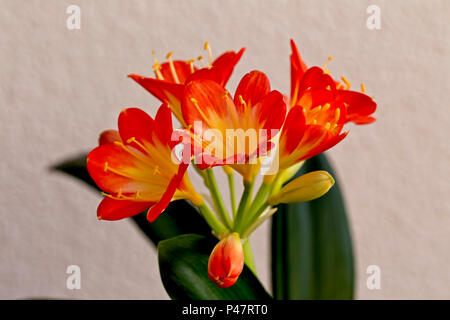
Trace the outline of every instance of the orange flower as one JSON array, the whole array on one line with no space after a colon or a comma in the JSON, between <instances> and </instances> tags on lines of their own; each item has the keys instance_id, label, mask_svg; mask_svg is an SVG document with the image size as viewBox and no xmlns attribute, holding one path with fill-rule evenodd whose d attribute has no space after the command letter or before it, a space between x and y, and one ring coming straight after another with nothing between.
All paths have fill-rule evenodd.
<instances>
[{"instance_id":1,"label":"orange flower","mask_svg":"<svg viewBox=\"0 0 450 320\"><path fill-rule=\"evenodd\" d=\"M186 173L189 161L180 161L173 153L172 149L178 143L171 140L173 134L171 115L169 108L163 104L158 111L154 120L142 110L135 108L127 109L121 112L118 122L119 131L108 130L100 136L100 145L89 153L87 161L87 168L91 176L100 189L104 191L105 197L100 204L97 211L99 219L116 220L132 216L149 208L147 216L149 221L155 220L173 199L187 199L197 204L201 204L204 200L195 191Z\"/></svg>"},{"instance_id":2,"label":"orange flower","mask_svg":"<svg viewBox=\"0 0 450 320\"><path fill-rule=\"evenodd\" d=\"M208 277L220 288L227 288L231 286L236 282L244 267L244 255L243 248L240 237L237 233L232 233L218 243L214 248L210 256L208 264Z\"/></svg>"},{"instance_id":3,"label":"orange flower","mask_svg":"<svg viewBox=\"0 0 450 320\"><path fill-rule=\"evenodd\" d=\"M182 114L194 140L194 144L198 145L202 152L196 157L196 163L201 169L218 165L229 164L244 176L244 179L249 178L249 167L243 164L251 163L253 159L263 154L272 147L270 141L282 126L286 112L286 105L283 95L277 91L271 91L269 81L265 74L259 71L252 71L244 76L239 84L233 99L230 95L221 85L214 81L202 79L193 81L186 85L184 92L184 97L182 105Z\"/></svg>"},{"instance_id":4,"label":"orange flower","mask_svg":"<svg viewBox=\"0 0 450 320\"><path fill-rule=\"evenodd\" d=\"M225 86L229 79L235 66L240 59L246 48L242 48L239 52L229 51L224 53L212 62L212 54L208 43L206 43L205 48L209 53L209 66L204 68L198 69L194 66L195 59L186 61L180 60L173 61L171 58L172 52L167 55L168 61L161 64L155 59L155 64L154 66L156 79L142 76L134 74L130 74L129 76L162 102L167 104L183 126L185 124L181 113L181 101L185 84L191 81L201 79L208 79L216 82L223 86Z\"/></svg>"},{"instance_id":5,"label":"orange flower","mask_svg":"<svg viewBox=\"0 0 450 320\"><path fill-rule=\"evenodd\" d=\"M295 43L291 40L292 51L291 60L291 92L290 103L291 107L286 118L279 140L279 169L285 169L296 163L314 156L334 146L344 138L348 132L341 133L344 125L349 122L353 122L357 124L367 124L376 120L371 115L376 109L376 104L373 99L362 93L348 90L349 88L334 80L326 71L317 67L307 68L301 58ZM344 82L348 83L347 79L343 78Z\"/></svg>"}]
</instances>

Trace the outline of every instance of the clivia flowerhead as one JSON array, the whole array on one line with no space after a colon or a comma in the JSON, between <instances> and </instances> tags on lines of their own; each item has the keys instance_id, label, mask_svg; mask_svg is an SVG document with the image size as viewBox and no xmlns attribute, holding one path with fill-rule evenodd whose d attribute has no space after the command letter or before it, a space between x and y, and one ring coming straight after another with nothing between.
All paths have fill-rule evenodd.
<instances>
[{"instance_id":1,"label":"clivia flowerhead","mask_svg":"<svg viewBox=\"0 0 450 320\"><path fill-rule=\"evenodd\" d=\"M208 264L208 277L220 288L227 288L231 286L236 282L244 267L244 254L241 239L237 233L232 233L227 236L216 245L211 253Z\"/></svg>"},{"instance_id":2,"label":"clivia flowerhead","mask_svg":"<svg viewBox=\"0 0 450 320\"><path fill-rule=\"evenodd\" d=\"M203 200L200 195L195 192L186 172L189 162L179 160L173 154L173 148L177 142L172 140L172 130L171 113L167 106L163 105L159 110L154 120L142 110L135 108L130 108L121 112L118 123L120 131L109 130L104 132L100 137L100 145L89 153L87 160L87 168L91 176L100 189L104 191L105 197L100 204L97 211L98 219L115 220L126 218L148 210L147 216L149 221L155 220L167 206L171 200L180 199L189 199L195 204L201 204Z\"/></svg>"},{"instance_id":3,"label":"clivia flowerhead","mask_svg":"<svg viewBox=\"0 0 450 320\"><path fill-rule=\"evenodd\" d=\"M208 66L204 66L202 57L197 58L201 63L201 68L199 69L193 64L197 59L186 60L173 60L171 51L166 57L168 61L161 64L157 61L155 53L153 55L155 64L153 66L156 78L147 77L135 74L130 74L129 77L133 79L149 92L162 102L167 104L181 124L185 125L181 112L181 102L183 94L184 86L191 81L201 79L208 79L216 82L225 87L231 75L236 64L237 64L245 50L244 48L237 52L231 51L225 52L213 61L212 52L208 42L206 42L204 49L209 53Z\"/></svg>"}]
</instances>

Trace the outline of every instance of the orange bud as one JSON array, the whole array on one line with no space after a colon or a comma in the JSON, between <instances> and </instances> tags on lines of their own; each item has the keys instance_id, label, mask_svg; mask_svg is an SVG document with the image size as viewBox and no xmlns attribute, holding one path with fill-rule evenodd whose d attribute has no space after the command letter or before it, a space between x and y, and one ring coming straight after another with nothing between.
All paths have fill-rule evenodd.
<instances>
[{"instance_id":1,"label":"orange bud","mask_svg":"<svg viewBox=\"0 0 450 320\"><path fill-rule=\"evenodd\" d=\"M220 288L226 288L232 286L237 280L243 269L244 263L244 254L240 236L236 233L232 233L218 243L214 248L210 256L208 266L208 277Z\"/></svg>"}]
</instances>

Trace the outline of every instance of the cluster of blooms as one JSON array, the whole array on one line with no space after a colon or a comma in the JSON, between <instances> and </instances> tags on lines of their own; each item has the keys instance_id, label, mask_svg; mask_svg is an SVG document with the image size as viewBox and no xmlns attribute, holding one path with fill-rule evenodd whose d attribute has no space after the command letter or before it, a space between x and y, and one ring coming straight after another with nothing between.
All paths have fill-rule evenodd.
<instances>
[{"instance_id":1,"label":"cluster of blooms","mask_svg":"<svg viewBox=\"0 0 450 320\"><path fill-rule=\"evenodd\" d=\"M367 124L372 122L376 104L361 85L361 92L351 91L349 82L342 76L342 82L334 80L325 66L307 68L300 55L295 43L291 41L291 87L290 98L271 88L268 77L261 71L251 71L241 79L233 98L225 88L235 66L246 49L226 52L214 60L208 42L204 49L209 53L208 66L203 66L203 59L199 56L200 68L195 66L196 60L172 60L172 52L167 55L167 61L161 64L155 59L154 78L133 74L129 76L162 102L154 119L138 108L125 109L119 115L118 130L107 130L100 135L99 144L88 156L87 169L96 183L104 192L104 198L98 208L98 219L119 220L147 211L148 220L152 222L160 215L172 200L185 199L197 207L219 240L210 257L207 275L220 287L229 287L235 283L243 269L245 246L252 231L275 212L277 204L312 200L325 194L335 181L327 172L320 171L309 173L283 185L290 180L304 161L332 147L345 138L348 132L342 132L345 123ZM229 179L232 213L228 213L218 190L212 166L222 166ZM212 210L193 186L186 171L191 163L204 180L205 184L210 190L214 205ZM260 171L262 159L275 154L277 167L265 176L256 196L252 195L255 177ZM238 141L238 147L227 135L230 130L265 132L257 137L256 143L247 145L244 141ZM235 203L233 177L234 170L242 176L245 189L238 207ZM172 129L172 114L179 122L182 128Z\"/></svg>"}]
</instances>

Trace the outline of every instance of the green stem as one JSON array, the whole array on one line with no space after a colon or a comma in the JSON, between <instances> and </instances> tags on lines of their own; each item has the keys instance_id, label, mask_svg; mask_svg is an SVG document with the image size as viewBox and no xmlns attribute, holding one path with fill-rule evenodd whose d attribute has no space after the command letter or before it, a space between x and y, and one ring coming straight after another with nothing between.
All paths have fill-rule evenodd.
<instances>
[{"instance_id":1,"label":"green stem","mask_svg":"<svg viewBox=\"0 0 450 320\"><path fill-rule=\"evenodd\" d=\"M243 244L244 255L244 259L245 263L254 274L257 275L255 262L254 259L250 244L250 240L248 237Z\"/></svg>"},{"instance_id":2,"label":"green stem","mask_svg":"<svg viewBox=\"0 0 450 320\"><path fill-rule=\"evenodd\" d=\"M216 206L220 217L227 228L231 228L232 224L232 222L225 207L217 185L213 171L210 168L205 170L207 179L208 179L207 183L207 187L208 187L211 193L211 195Z\"/></svg>"},{"instance_id":3,"label":"green stem","mask_svg":"<svg viewBox=\"0 0 450 320\"><path fill-rule=\"evenodd\" d=\"M205 203L197 207L199 208L201 214L204 218L208 224L217 236L220 236L223 232L227 232L228 230L227 229L217 218Z\"/></svg>"},{"instance_id":4,"label":"green stem","mask_svg":"<svg viewBox=\"0 0 450 320\"><path fill-rule=\"evenodd\" d=\"M266 201L258 210L247 222L244 226L244 227L241 233L240 234L244 235L248 235L249 233L248 231L252 229L253 225L258 222L258 219L261 215L269 206L269 205Z\"/></svg>"},{"instance_id":5,"label":"green stem","mask_svg":"<svg viewBox=\"0 0 450 320\"><path fill-rule=\"evenodd\" d=\"M247 218L246 220L250 220L256 213L264 203L272 187L272 183L265 183L263 182L260 187L248 211Z\"/></svg>"},{"instance_id":6,"label":"green stem","mask_svg":"<svg viewBox=\"0 0 450 320\"><path fill-rule=\"evenodd\" d=\"M227 174L228 182L229 186L230 198L232 209L234 219L235 218L237 213L236 202L235 194L234 177L233 172L229 173L231 174Z\"/></svg>"},{"instance_id":7,"label":"green stem","mask_svg":"<svg viewBox=\"0 0 450 320\"><path fill-rule=\"evenodd\" d=\"M252 192L253 190L254 183L253 181L251 182L244 182L244 191L241 198L238 208L235 220L234 227L234 231L240 234L240 232L243 226L245 218L246 212L249 202L251 199Z\"/></svg>"}]
</instances>

